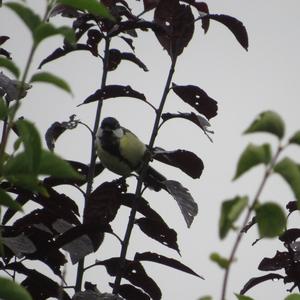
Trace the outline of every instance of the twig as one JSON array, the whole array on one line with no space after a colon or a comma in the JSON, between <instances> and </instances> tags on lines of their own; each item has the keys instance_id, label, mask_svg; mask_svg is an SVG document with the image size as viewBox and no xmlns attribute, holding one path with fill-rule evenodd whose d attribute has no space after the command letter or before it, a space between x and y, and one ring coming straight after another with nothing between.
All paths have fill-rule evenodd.
<instances>
[{"instance_id":1,"label":"twig","mask_svg":"<svg viewBox=\"0 0 300 300\"><path fill-rule=\"evenodd\" d=\"M122 272L123 274L125 264L126 256L133 227L134 226L135 218L138 206L138 201L141 195L143 182L143 179L146 173L147 168L150 158L146 158L143 163L141 170L140 177L139 175L138 180L132 207L128 223L123 242L123 247L122 245L120 256L120 265L118 273L115 280L113 291L114 294L117 294L119 290L122 277ZM149 144L150 153L152 149L158 132L159 124L161 116L167 97L172 78L175 70L176 60L177 59L173 59L171 65L168 76L165 86L161 101L156 113L155 124L154 122L152 133Z\"/></svg>"},{"instance_id":2,"label":"twig","mask_svg":"<svg viewBox=\"0 0 300 300\"><path fill-rule=\"evenodd\" d=\"M102 108L102 102L101 99L98 103L93 130L92 139L91 153L90 160L90 166L88 175L87 180L87 184L85 198L85 205L86 205L92 191L93 180L95 171L96 157L96 151L94 143L94 138L98 129L100 121L100 117ZM101 88L105 88L107 76L108 70L108 61L110 42L110 38L106 37L105 40L105 47L104 54L103 69L101 85ZM77 271L75 290L77 292L81 290L82 281L83 277L84 269L84 258L79 261Z\"/></svg>"},{"instance_id":3,"label":"twig","mask_svg":"<svg viewBox=\"0 0 300 300\"><path fill-rule=\"evenodd\" d=\"M235 241L229 257L229 263L227 268L226 268L223 280L222 290L221 295L221 300L225 300L227 287L228 285L228 280L231 266L235 258L236 253L244 233L244 229L247 225L250 219L252 213L255 208L255 207L259 200L261 194L269 177L272 173L273 168L280 154L285 147L279 145L277 150L270 163L266 169L261 183L260 184L251 205L248 208L248 210L243 223Z\"/></svg>"}]
</instances>

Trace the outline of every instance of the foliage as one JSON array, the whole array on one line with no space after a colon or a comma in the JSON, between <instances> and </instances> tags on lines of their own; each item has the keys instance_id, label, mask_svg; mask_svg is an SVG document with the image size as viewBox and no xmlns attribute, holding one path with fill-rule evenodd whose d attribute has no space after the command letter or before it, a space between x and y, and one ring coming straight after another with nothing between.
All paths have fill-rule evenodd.
<instances>
[{"instance_id":1,"label":"foliage","mask_svg":"<svg viewBox=\"0 0 300 300\"><path fill-rule=\"evenodd\" d=\"M104 267L109 275L115 278L112 293L126 299L162 299L162 294L158 285L147 274L143 266L145 261L161 264L197 277L202 277L176 259L150 252L136 253L134 258L129 260L126 254L133 226L137 226L147 236L180 253L176 233L142 196L148 187L144 179L146 168L152 158L179 169L193 179L201 177L204 166L202 159L192 152L181 149L167 151L155 146L155 140L162 124L173 118L184 118L195 124L209 137L209 120L217 115L217 101L212 98L200 87L186 84L174 84L172 80L177 60L192 39L197 22L201 22L204 33L208 31L211 20L221 23L231 31L243 48L248 49L248 39L246 30L242 23L231 16L210 14L206 4L193 1L166 0L158 1L146 1L138 5L143 12L135 16L126 1L120 1L72 0L48 0L43 18L22 2L6 2L1 9L11 9L32 35L32 45L24 71L19 68L8 51L1 47L0 68L13 74L14 80L2 72L0 78L0 116L3 123L3 131L0 151L1 173L0 204L6 207L2 219L1 236L2 249L1 270L23 275L22 286L26 287L32 298L41 300L51 298L70 299L70 294L65 291L66 283L61 269L68 261L62 250L68 251L72 264L78 263L76 283L74 287L74 299L93 297L109 299L115 297L110 293L101 294L92 283L85 281L85 291L82 291L83 275L88 268ZM67 161L54 154L56 142L65 131L83 125L90 131L92 145L101 117L101 110L105 100L119 97L136 98L155 110L154 125L148 147L150 154L141 167L134 194L128 192L126 178L118 178L110 182L102 182L99 186L93 187L93 179L105 169L101 163L96 163L95 148L91 146L89 166L77 161ZM45 71L34 72L29 80L29 73L35 53L42 42L53 35L61 35L64 39L63 45L51 53L40 62L40 68L75 51L85 51L97 58L102 66L101 87L82 101L82 106L97 102L97 110L92 129L72 115L68 121L52 123L45 136L49 150L43 149L40 135L35 124L26 119L15 119L23 99L30 98L30 89L40 82L50 84L72 94L70 85L59 76ZM142 32L153 31L162 47L170 56L170 67L159 107L155 107L143 93L127 85L108 84L106 79L108 72L116 71L122 60L128 60L144 71L148 71L147 66L134 54L134 39ZM179 181L164 179L156 190L164 189L177 202L187 226L191 226L198 211L198 206L189 191ZM84 268L84 256L97 251L105 240L105 233L113 235L120 241L120 256L98 261L90 266ZM122 206L132 209L123 241L110 226ZM174 93L193 110L178 114L163 112L165 103L170 93ZM76 188L85 196L84 211L80 216L77 202L56 188L65 185ZM53 274L44 274L37 270L31 269L23 264L29 260L37 260L47 265ZM52 21L56 14L73 21L72 27L55 25ZM127 52L111 47L111 40L120 39L133 51ZM22 207L29 202L37 203L40 208L27 211ZM15 292L20 291L20 299L27 299L23 288L19 285ZM154 12L154 21L148 21L141 16L151 15L150 11ZM232 213L231 223L238 216L240 208ZM0 36L1 46L11 37ZM9 143L14 145L13 153L7 153ZM61 282L54 281L53 273L61 278ZM16 212L24 209L24 214L19 216ZM127 280L129 284L121 284L122 278ZM138 212L143 216L135 219ZM10 292L10 300L15 296Z\"/></svg>"},{"instance_id":2,"label":"foliage","mask_svg":"<svg viewBox=\"0 0 300 300\"><path fill-rule=\"evenodd\" d=\"M235 259L238 247L242 239L243 235L247 233L250 228L257 224L260 239L267 238L278 238L287 250L283 252L277 251L273 258L263 258L258 267L260 271L274 271L283 269L285 272L285 276L275 273L271 273L259 277L251 278L240 291L240 294L236 294L238 299L253 299L243 295L250 289L259 284L268 280L281 279L286 283L293 283L292 287L288 290L291 292L296 288L300 288L299 242L300 234L300 229L296 228L286 228L287 224L287 218L286 214L280 205L274 201L267 201L262 203L261 194L270 176L277 173L285 180L292 190L296 200L287 203L286 207L290 214L300 210L300 197L299 193L300 181L300 171L299 164L289 157L285 157L279 161L279 157L286 148L293 144L299 145L299 130L290 138L286 144L281 143L284 137L285 123L279 114L271 111L267 111L260 114L246 130L245 133L268 133L276 136L279 140L276 151L272 151L272 145L268 143L260 145L249 144L241 155L238 162L234 179L235 180L246 173L251 169L261 164L265 165L264 175L253 200L249 201L249 196L238 196L230 200L226 200L222 203L220 220L219 225L220 239L225 238L231 230L235 230L234 221L235 223L244 211L245 217L239 230L229 258L224 258L214 252L211 256L211 259L219 264L221 268L225 268L225 273L223 283L222 300L225 299L228 280L231 266ZM255 216L250 219L253 214Z\"/></svg>"}]
</instances>

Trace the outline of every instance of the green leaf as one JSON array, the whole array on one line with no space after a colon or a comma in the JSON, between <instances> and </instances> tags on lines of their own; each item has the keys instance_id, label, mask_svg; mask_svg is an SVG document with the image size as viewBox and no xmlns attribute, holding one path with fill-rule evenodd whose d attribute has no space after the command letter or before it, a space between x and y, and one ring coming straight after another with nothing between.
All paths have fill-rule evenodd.
<instances>
[{"instance_id":1,"label":"green leaf","mask_svg":"<svg viewBox=\"0 0 300 300\"><path fill-rule=\"evenodd\" d=\"M214 299L210 296L204 296L200 298L197 299L200 300L212 300Z\"/></svg>"},{"instance_id":2,"label":"green leaf","mask_svg":"<svg viewBox=\"0 0 300 300\"><path fill-rule=\"evenodd\" d=\"M5 120L5 119L8 115L8 111L9 111L7 106L3 98L1 96L0 98L0 120Z\"/></svg>"},{"instance_id":3,"label":"green leaf","mask_svg":"<svg viewBox=\"0 0 300 300\"><path fill-rule=\"evenodd\" d=\"M300 207L300 169L298 165L291 159L287 157L278 162L274 167L274 172L275 172L281 175L286 181L289 185L293 192L298 202L298 207Z\"/></svg>"},{"instance_id":4,"label":"green leaf","mask_svg":"<svg viewBox=\"0 0 300 300\"><path fill-rule=\"evenodd\" d=\"M30 295L26 289L15 282L11 280L6 278L0 277L0 299L7 300L32 300L31 296Z\"/></svg>"},{"instance_id":5,"label":"green leaf","mask_svg":"<svg viewBox=\"0 0 300 300\"><path fill-rule=\"evenodd\" d=\"M291 294L284 299L285 300L300 300L300 294Z\"/></svg>"},{"instance_id":6,"label":"green leaf","mask_svg":"<svg viewBox=\"0 0 300 300\"><path fill-rule=\"evenodd\" d=\"M52 25L53 24L47 23L42 23L34 30L33 35L35 43L38 44L43 40L51 36L56 35L61 35L65 38L66 38L69 43L72 44L75 42L75 34L73 29L69 27L65 26L64 26L57 28Z\"/></svg>"},{"instance_id":7,"label":"green leaf","mask_svg":"<svg viewBox=\"0 0 300 300\"><path fill-rule=\"evenodd\" d=\"M30 30L33 34L33 32L37 26L41 23L41 21L40 17L36 14L28 7L22 4L15 2L8 2L10 3L6 3L5 5L15 12L26 25Z\"/></svg>"},{"instance_id":8,"label":"green leaf","mask_svg":"<svg viewBox=\"0 0 300 300\"><path fill-rule=\"evenodd\" d=\"M22 210L22 208L17 202L12 199L10 195L5 192L4 190L0 189L0 205L5 206L17 211L20 210Z\"/></svg>"},{"instance_id":9,"label":"green leaf","mask_svg":"<svg viewBox=\"0 0 300 300\"><path fill-rule=\"evenodd\" d=\"M291 144L295 144L300 145L300 130L295 133L294 134L289 140L290 145Z\"/></svg>"},{"instance_id":10,"label":"green leaf","mask_svg":"<svg viewBox=\"0 0 300 300\"><path fill-rule=\"evenodd\" d=\"M225 258L220 256L218 253L215 252L211 254L210 257L211 260L219 265L222 269L226 269L228 268L230 263L228 259Z\"/></svg>"},{"instance_id":11,"label":"green leaf","mask_svg":"<svg viewBox=\"0 0 300 300\"><path fill-rule=\"evenodd\" d=\"M40 82L49 83L55 85L55 86L60 88L71 94L72 94L71 88L70 87L68 83L59 77L50 73L46 72L39 72L41 73L34 74L31 79L30 81L33 82Z\"/></svg>"},{"instance_id":12,"label":"green leaf","mask_svg":"<svg viewBox=\"0 0 300 300\"><path fill-rule=\"evenodd\" d=\"M258 226L260 237L267 237L271 238L276 237L281 234L285 230L286 222L286 217L283 210L282 209L278 204L272 202L268 202L258 206L256 209L256 219Z\"/></svg>"},{"instance_id":13,"label":"green leaf","mask_svg":"<svg viewBox=\"0 0 300 300\"><path fill-rule=\"evenodd\" d=\"M219 223L219 235L221 239L224 239L231 228L233 228L233 225L243 211L247 206L248 201L248 197L246 196L240 197L242 196L238 196L232 199L228 200L227 200L222 203L221 211L221 215Z\"/></svg>"},{"instance_id":14,"label":"green leaf","mask_svg":"<svg viewBox=\"0 0 300 300\"><path fill-rule=\"evenodd\" d=\"M252 298L244 295L236 294L235 292L235 296L236 296L238 300L255 300Z\"/></svg>"},{"instance_id":15,"label":"green leaf","mask_svg":"<svg viewBox=\"0 0 300 300\"><path fill-rule=\"evenodd\" d=\"M58 0L57 3L61 3L62 4L67 5L80 10L84 10L94 15L109 19L114 21L113 17L110 13L107 7L98 1L96 0Z\"/></svg>"},{"instance_id":16,"label":"green leaf","mask_svg":"<svg viewBox=\"0 0 300 300\"><path fill-rule=\"evenodd\" d=\"M6 58L4 58L0 57L0 67L4 68L8 70L17 78L19 78L20 74L19 68L16 66L14 62Z\"/></svg>"},{"instance_id":17,"label":"green leaf","mask_svg":"<svg viewBox=\"0 0 300 300\"><path fill-rule=\"evenodd\" d=\"M234 180L236 179L253 167L262 163L267 165L270 162L271 158L271 148L269 144L265 144L258 146L253 144L249 144L245 150L244 150L239 159L235 175L233 179Z\"/></svg>"},{"instance_id":18,"label":"green leaf","mask_svg":"<svg viewBox=\"0 0 300 300\"><path fill-rule=\"evenodd\" d=\"M52 152L44 150L42 152L41 164L40 165L39 174L48 175L49 175L60 178L82 179L82 176L75 171L70 164Z\"/></svg>"},{"instance_id":19,"label":"green leaf","mask_svg":"<svg viewBox=\"0 0 300 300\"><path fill-rule=\"evenodd\" d=\"M285 126L284 122L280 116L275 112L271 111L268 111L261 113L244 133L248 133L263 132L270 133L277 136L280 139L282 139L284 135L285 130Z\"/></svg>"},{"instance_id":20,"label":"green leaf","mask_svg":"<svg viewBox=\"0 0 300 300\"><path fill-rule=\"evenodd\" d=\"M16 123L17 128L19 135L23 142L25 150L25 158L28 162L28 166L29 168L28 172L31 172L36 173L39 167L41 155L42 146L41 145L41 141L39 133L33 123L30 122L26 120L18 120Z\"/></svg>"}]
</instances>

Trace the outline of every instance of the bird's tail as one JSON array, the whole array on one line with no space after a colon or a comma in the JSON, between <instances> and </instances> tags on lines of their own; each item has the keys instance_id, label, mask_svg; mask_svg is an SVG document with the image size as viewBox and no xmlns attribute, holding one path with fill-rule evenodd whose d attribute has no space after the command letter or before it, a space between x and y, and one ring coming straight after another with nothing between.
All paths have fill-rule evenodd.
<instances>
[{"instance_id":1,"label":"bird's tail","mask_svg":"<svg viewBox=\"0 0 300 300\"><path fill-rule=\"evenodd\" d=\"M148 166L143 181L145 185L146 186L155 191L159 191L165 186L161 183L166 180L167 180L167 178L150 166Z\"/></svg>"}]
</instances>

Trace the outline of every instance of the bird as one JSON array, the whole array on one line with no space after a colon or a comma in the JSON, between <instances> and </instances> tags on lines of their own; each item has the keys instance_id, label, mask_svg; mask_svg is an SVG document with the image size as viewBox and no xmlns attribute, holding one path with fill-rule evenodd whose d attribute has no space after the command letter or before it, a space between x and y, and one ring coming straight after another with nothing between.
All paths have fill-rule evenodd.
<instances>
[{"instance_id":1,"label":"bird","mask_svg":"<svg viewBox=\"0 0 300 300\"><path fill-rule=\"evenodd\" d=\"M117 174L126 177L134 172L140 174L148 147L133 133L130 130L120 126L118 120L112 117L105 117L102 121L99 128L96 133L95 142L97 154L104 167ZM145 185L154 190L159 191L163 187L162 182L166 180L166 178L148 164L143 181Z\"/></svg>"}]
</instances>

